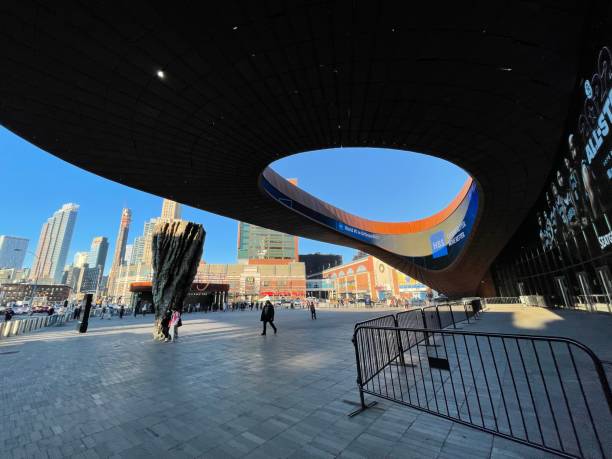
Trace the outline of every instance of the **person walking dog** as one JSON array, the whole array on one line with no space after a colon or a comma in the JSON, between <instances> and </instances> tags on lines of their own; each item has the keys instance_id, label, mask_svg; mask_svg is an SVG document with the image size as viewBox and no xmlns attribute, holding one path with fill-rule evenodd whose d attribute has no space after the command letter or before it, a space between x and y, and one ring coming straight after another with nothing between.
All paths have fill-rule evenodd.
<instances>
[{"instance_id":1,"label":"person walking dog","mask_svg":"<svg viewBox=\"0 0 612 459\"><path fill-rule=\"evenodd\" d=\"M266 326L268 322L273 329L275 334L277 333L277 329L273 322L274 320L274 308L271 302L268 299L262 309L261 315L261 319L260 319L263 323L263 331L260 335L266 335Z\"/></svg>"}]
</instances>

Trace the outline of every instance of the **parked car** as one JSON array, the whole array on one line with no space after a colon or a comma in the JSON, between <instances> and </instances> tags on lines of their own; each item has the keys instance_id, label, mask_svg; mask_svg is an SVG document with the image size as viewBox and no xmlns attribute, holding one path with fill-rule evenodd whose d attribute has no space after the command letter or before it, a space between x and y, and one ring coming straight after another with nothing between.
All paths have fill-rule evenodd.
<instances>
[{"instance_id":1,"label":"parked car","mask_svg":"<svg viewBox=\"0 0 612 459\"><path fill-rule=\"evenodd\" d=\"M12 308L14 312L16 315L20 315L29 314L31 311L29 307L30 306L16 306Z\"/></svg>"},{"instance_id":2,"label":"parked car","mask_svg":"<svg viewBox=\"0 0 612 459\"><path fill-rule=\"evenodd\" d=\"M43 313L48 314L51 307L46 305L44 306L34 306L31 310L30 314Z\"/></svg>"}]
</instances>

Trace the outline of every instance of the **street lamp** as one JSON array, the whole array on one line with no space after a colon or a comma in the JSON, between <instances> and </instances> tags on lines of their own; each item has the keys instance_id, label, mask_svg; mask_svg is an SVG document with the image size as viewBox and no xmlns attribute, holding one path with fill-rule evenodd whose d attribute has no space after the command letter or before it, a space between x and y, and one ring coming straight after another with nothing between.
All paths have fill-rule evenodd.
<instances>
[{"instance_id":1,"label":"street lamp","mask_svg":"<svg viewBox=\"0 0 612 459\"><path fill-rule=\"evenodd\" d=\"M34 282L32 287L31 302L32 303L34 299L36 290L37 288L37 284L38 274L36 273L34 278ZM17 248L12 249L16 252L25 252L30 254L38 261L39 258L35 253L28 250L21 249ZM32 304L29 306L32 307ZM24 299L25 301L25 296Z\"/></svg>"}]
</instances>

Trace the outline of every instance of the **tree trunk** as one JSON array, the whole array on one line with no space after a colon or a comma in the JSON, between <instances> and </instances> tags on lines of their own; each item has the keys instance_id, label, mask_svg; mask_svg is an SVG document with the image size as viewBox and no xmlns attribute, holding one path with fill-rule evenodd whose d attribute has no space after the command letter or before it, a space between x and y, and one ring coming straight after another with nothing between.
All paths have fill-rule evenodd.
<instances>
[{"instance_id":1,"label":"tree trunk","mask_svg":"<svg viewBox=\"0 0 612 459\"><path fill-rule=\"evenodd\" d=\"M163 221L156 224L152 238L153 272L152 294L155 311L155 323L153 333L154 339L163 340L164 336L162 332L161 321L165 313L169 309L182 311L183 303L190 289L202 255L205 233L202 225L181 220Z\"/></svg>"}]
</instances>

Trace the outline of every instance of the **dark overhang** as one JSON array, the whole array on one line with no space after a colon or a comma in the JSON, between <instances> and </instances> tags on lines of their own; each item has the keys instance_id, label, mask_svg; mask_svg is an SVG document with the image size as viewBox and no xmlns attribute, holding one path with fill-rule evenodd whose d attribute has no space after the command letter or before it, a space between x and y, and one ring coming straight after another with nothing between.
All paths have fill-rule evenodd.
<instances>
[{"instance_id":1,"label":"dark overhang","mask_svg":"<svg viewBox=\"0 0 612 459\"><path fill-rule=\"evenodd\" d=\"M205 210L277 230L365 250L447 295L475 293L489 266L522 221L543 186L560 137L575 79L587 2L369 2L337 1L249 2L227 1L186 5L138 1L116 3L3 1L0 26L2 70L0 74L0 123L50 153L104 177ZM460 254L449 265L437 270L325 226L270 197L262 187L262 172L277 158L305 151L342 146L371 146L411 150L442 157L465 169L474 178L480 201L472 232Z\"/></svg>"}]
</instances>

